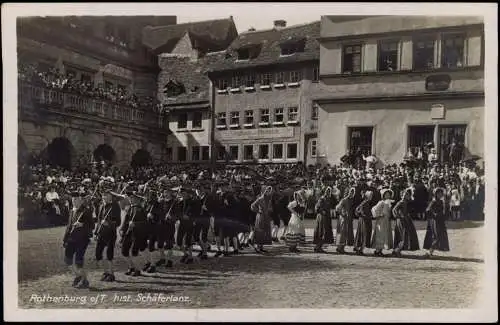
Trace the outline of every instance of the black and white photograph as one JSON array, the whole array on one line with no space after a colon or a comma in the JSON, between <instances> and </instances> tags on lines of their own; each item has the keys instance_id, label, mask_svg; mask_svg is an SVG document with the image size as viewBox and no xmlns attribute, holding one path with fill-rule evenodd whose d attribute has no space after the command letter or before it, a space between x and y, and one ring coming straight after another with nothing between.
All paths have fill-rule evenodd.
<instances>
[{"instance_id":1,"label":"black and white photograph","mask_svg":"<svg viewBox=\"0 0 500 325\"><path fill-rule=\"evenodd\" d=\"M4 4L2 14L4 85L4 299L9 305L9 320L100 321L130 320L221 321L283 321L287 320L308 321L465 321L498 321L497 268L497 27L496 4L452 4L414 4L253 3L198 3ZM175 311L186 313L184 318L169 316Z\"/></svg>"}]
</instances>

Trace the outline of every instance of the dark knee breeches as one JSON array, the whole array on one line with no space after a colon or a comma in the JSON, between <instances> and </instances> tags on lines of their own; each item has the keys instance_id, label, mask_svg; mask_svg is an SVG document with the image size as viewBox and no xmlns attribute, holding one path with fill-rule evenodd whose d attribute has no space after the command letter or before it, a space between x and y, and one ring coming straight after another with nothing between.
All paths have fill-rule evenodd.
<instances>
[{"instance_id":1,"label":"dark knee breeches","mask_svg":"<svg viewBox=\"0 0 500 325\"><path fill-rule=\"evenodd\" d=\"M64 254L65 256L65 263L68 265L72 265L74 259L74 264L79 267L83 267L84 263L84 258L86 250L91 239L87 239L76 241L68 242L66 245Z\"/></svg>"}]
</instances>

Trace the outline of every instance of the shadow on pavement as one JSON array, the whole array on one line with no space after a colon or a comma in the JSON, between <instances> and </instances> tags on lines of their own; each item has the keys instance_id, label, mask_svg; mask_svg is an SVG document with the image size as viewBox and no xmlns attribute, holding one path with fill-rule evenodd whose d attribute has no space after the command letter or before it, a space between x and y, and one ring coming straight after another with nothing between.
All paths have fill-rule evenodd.
<instances>
[{"instance_id":1,"label":"shadow on pavement","mask_svg":"<svg viewBox=\"0 0 500 325\"><path fill-rule=\"evenodd\" d=\"M131 286L129 287L118 287L102 288L98 288L90 287L88 290L92 292L106 292L110 291L117 292L132 292L136 293L142 289L135 286ZM143 290L144 292L151 293L160 293L167 294L174 293L177 291L165 289L160 289L148 288Z\"/></svg>"}]
</instances>

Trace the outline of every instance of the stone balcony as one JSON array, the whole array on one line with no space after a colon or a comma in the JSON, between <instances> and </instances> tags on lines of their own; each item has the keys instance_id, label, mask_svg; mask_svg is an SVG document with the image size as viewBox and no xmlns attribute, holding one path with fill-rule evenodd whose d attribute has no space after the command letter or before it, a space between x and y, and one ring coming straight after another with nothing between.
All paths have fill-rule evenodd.
<instances>
[{"instance_id":1,"label":"stone balcony","mask_svg":"<svg viewBox=\"0 0 500 325\"><path fill-rule=\"evenodd\" d=\"M43 115L48 113L57 114L74 118L93 119L102 123L107 123L115 125L121 125L126 127L140 129L162 133L169 133L168 125L165 118L160 118L160 114L153 111L153 108L137 108L125 104L112 102L105 99L98 99L83 95L71 93L56 89L51 89L29 83L21 80L18 84L18 102L20 115L19 119L35 119L39 120Z\"/></svg>"}]
</instances>

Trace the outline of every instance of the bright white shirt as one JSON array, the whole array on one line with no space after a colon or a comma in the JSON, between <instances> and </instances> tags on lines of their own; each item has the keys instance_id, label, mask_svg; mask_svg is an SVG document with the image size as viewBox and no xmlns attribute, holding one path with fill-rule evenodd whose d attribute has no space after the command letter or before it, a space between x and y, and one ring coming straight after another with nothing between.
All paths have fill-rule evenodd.
<instances>
[{"instance_id":1,"label":"bright white shirt","mask_svg":"<svg viewBox=\"0 0 500 325\"><path fill-rule=\"evenodd\" d=\"M58 193L54 191L55 192L47 192L46 195L46 199L48 202L52 202L54 200L59 199L59 197Z\"/></svg>"}]
</instances>

